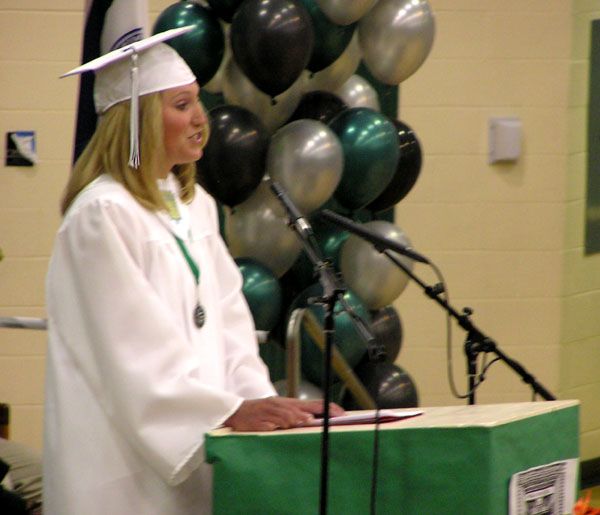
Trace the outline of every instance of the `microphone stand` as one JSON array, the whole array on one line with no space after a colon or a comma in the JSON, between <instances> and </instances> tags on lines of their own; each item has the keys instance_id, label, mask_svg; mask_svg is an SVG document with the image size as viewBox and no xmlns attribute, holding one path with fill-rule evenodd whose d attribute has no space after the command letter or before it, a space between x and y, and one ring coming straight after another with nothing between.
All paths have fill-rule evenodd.
<instances>
[{"instance_id":1,"label":"microphone stand","mask_svg":"<svg viewBox=\"0 0 600 515\"><path fill-rule=\"evenodd\" d=\"M277 182L269 179L270 187L285 209L288 216L288 225L293 229L303 245L305 251L319 277L323 290L322 296L314 300L325 307L324 328L325 342L323 371L324 393L323 429L321 443L321 465L319 513L323 515L327 515L329 468L329 440L330 426L329 422L332 378L332 352L335 329L334 309L337 301L341 303L343 307L350 315L355 327L366 343L370 358L381 360L385 359L385 350L380 344L376 343L374 337L364 321L353 311L344 298L346 289L342 286L332 269L330 264L323 259L311 226Z\"/></svg>"},{"instance_id":2,"label":"microphone stand","mask_svg":"<svg viewBox=\"0 0 600 515\"><path fill-rule=\"evenodd\" d=\"M556 397L540 384L523 366L500 350L495 341L484 333L473 324L470 317L473 311L469 307L464 307L461 314L457 311L444 299L439 296L444 292L442 283L432 286L428 286L394 255L390 250L398 252L398 244L387 238L377 235L350 220L324 209L322 213L324 218L330 222L342 226L361 237L371 242L377 250L387 257L406 273L409 277L421 287L424 293L447 311L467 333L464 347L467 361L469 391L468 396L468 404L475 404L476 372L477 356L482 352L490 352L494 354L520 376L525 383L530 385L534 392L539 395L545 400L556 400ZM404 255L408 249L401 247Z\"/></svg>"},{"instance_id":3,"label":"microphone stand","mask_svg":"<svg viewBox=\"0 0 600 515\"><path fill-rule=\"evenodd\" d=\"M470 318L473 311L467 307L463 308L462 313L458 313L446 300L439 297L443 292L442 285L428 286L423 283L402 263L388 250L383 250L384 254L404 271L423 288L425 294L442 306L458 323L467 333L464 347L467 360L469 390L468 395L468 404L475 405L476 371L477 356L482 352L494 354L520 376L523 381L545 400L556 400L556 397L537 381L535 377L530 373L523 366L500 350L496 342L474 325Z\"/></svg>"}]
</instances>

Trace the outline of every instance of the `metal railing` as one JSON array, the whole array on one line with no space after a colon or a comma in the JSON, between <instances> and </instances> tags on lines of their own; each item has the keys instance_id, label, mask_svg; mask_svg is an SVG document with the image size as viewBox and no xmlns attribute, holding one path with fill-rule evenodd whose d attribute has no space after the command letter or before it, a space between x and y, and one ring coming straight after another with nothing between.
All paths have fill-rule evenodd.
<instances>
[{"instance_id":1,"label":"metal railing","mask_svg":"<svg viewBox=\"0 0 600 515\"><path fill-rule=\"evenodd\" d=\"M314 343L324 352L325 346L325 340L322 326L310 310L304 308L293 311L287 325L286 340L286 377L287 395L291 397L298 397L301 374L301 356L300 349L302 328L306 331ZM361 382L335 345L332 350L332 365L334 370L354 397L358 404L364 409L375 409L376 405L372 397ZM47 330L47 319L28 317L0 317L0 327L39 330ZM257 331L258 342L266 342L267 334L263 331Z\"/></svg>"},{"instance_id":2,"label":"metal railing","mask_svg":"<svg viewBox=\"0 0 600 515\"><path fill-rule=\"evenodd\" d=\"M0 317L0 327L26 329L43 330L47 330L47 320L42 318L24 317Z\"/></svg>"},{"instance_id":3,"label":"metal railing","mask_svg":"<svg viewBox=\"0 0 600 515\"><path fill-rule=\"evenodd\" d=\"M322 326L310 310L303 308L293 311L288 323L286 337L286 350L287 362L286 366L287 386L287 394L291 397L297 397L299 393L301 363L300 362L301 328L305 330L313 341L324 354L325 346L325 338ZM359 405L364 409L376 409L375 401L354 372L336 346L332 347L332 366L334 371L338 375Z\"/></svg>"}]
</instances>

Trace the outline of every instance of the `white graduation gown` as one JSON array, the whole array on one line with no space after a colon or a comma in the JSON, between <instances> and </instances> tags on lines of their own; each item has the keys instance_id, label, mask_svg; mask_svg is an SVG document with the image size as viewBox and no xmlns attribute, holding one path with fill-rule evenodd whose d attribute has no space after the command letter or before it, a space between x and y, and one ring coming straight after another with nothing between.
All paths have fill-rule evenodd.
<instances>
[{"instance_id":1,"label":"white graduation gown","mask_svg":"<svg viewBox=\"0 0 600 515\"><path fill-rule=\"evenodd\" d=\"M44 515L202 514L211 512L211 475L207 464L203 463L203 434L223 423L238 407L243 399L275 395L266 367L260 359L250 312L241 292L242 278L219 234L216 206L208 194L198 187L194 202L189 206L191 231L186 245L201 269L200 299L207 312L205 327L196 328L191 316L198 297L193 275L168 227L158 216L142 207L122 186L105 174L88 186L72 204L58 233L47 278L48 337L44 458Z\"/></svg>"}]
</instances>

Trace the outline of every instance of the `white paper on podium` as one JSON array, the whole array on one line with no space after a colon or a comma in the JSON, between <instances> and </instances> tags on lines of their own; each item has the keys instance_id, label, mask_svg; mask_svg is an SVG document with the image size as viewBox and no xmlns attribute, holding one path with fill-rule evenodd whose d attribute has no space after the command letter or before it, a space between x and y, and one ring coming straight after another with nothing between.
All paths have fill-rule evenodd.
<instances>
[{"instance_id":1,"label":"white paper on podium","mask_svg":"<svg viewBox=\"0 0 600 515\"><path fill-rule=\"evenodd\" d=\"M575 500L577 484L578 459L569 459L551 463L516 473L511 478L509 490L509 515L571 515Z\"/></svg>"},{"instance_id":2,"label":"white paper on podium","mask_svg":"<svg viewBox=\"0 0 600 515\"><path fill-rule=\"evenodd\" d=\"M340 425L369 424L373 424L377 422L382 423L396 421L417 416L422 414L424 410L404 410L400 411L388 410L379 410L378 415L376 410L368 410L351 414L329 418L329 425L333 426ZM323 418L317 418L310 422L297 427L317 427L323 425Z\"/></svg>"}]
</instances>

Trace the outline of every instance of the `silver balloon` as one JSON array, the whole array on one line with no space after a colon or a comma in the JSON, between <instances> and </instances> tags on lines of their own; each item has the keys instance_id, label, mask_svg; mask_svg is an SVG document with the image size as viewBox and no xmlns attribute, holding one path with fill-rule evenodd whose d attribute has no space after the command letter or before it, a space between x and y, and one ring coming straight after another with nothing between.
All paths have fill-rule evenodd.
<instances>
[{"instance_id":1,"label":"silver balloon","mask_svg":"<svg viewBox=\"0 0 600 515\"><path fill-rule=\"evenodd\" d=\"M307 74L303 73L290 88L273 99L256 87L243 73L231 56L225 68L222 87L225 100L230 104L242 106L257 115L268 129L272 132L281 126L290 116L298 105L305 88Z\"/></svg>"},{"instance_id":2,"label":"silver balloon","mask_svg":"<svg viewBox=\"0 0 600 515\"><path fill-rule=\"evenodd\" d=\"M394 85L398 84L410 76L418 69L428 56L433 44L435 29L434 19L431 9L427 0L379 0L370 12L360 20L358 28L359 38L365 64L374 77L385 84Z\"/></svg>"},{"instance_id":3,"label":"silver balloon","mask_svg":"<svg viewBox=\"0 0 600 515\"><path fill-rule=\"evenodd\" d=\"M330 20L339 25L348 25L358 20L368 12L377 0L317 0L315 1Z\"/></svg>"},{"instance_id":4,"label":"silver balloon","mask_svg":"<svg viewBox=\"0 0 600 515\"><path fill-rule=\"evenodd\" d=\"M340 269L348 287L354 291L370 310L379 309L392 303L406 288L409 278L407 274L371 244L355 235L351 235L342 246L340 256ZM363 224L365 228L406 247L411 247L411 242L402 230L390 222L377 220ZM411 270L414 264L410 259L392 252L394 256Z\"/></svg>"},{"instance_id":5,"label":"silver balloon","mask_svg":"<svg viewBox=\"0 0 600 515\"><path fill-rule=\"evenodd\" d=\"M301 380L298 389L298 393L296 397L302 400L308 400L323 399L323 392L320 388L313 384L305 380ZM288 396L287 389L287 381L284 379L278 381L274 383L275 391L281 396Z\"/></svg>"},{"instance_id":6,"label":"silver balloon","mask_svg":"<svg viewBox=\"0 0 600 515\"><path fill-rule=\"evenodd\" d=\"M355 31L351 40L348 46L336 61L324 69L309 76L306 87L310 91L320 90L332 92L342 86L357 70L361 60L362 56L357 30Z\"/></svg>"},{"instance_id":7,"label":"silver balloon","mask_svg":"<svg viewBox=\"0 0 600 515\"><path fill-rule=\"evenodd\" d=\"M368 80L358 75L352 75L341 87L334 91L337 96L344 101L349 108L358 107L365 107L380 112L380 106L378 94Z\"/></svg>"},{"instance_id":8,"label":"silver balloon","mask_svg":"<svg viewBox=\"0 0 600 515\"><path fill-rule=\"evenodd\" d=\"M226 213L225 226L225 235L231 254L235 257L250 257L269 267L277 277L281 277L294 263L301 250L301 244L294 232L287 225L287 219L284 209L271 191L267 182L263 181L248 199Z\"/></svg>"},{"instance_id":9,"label":"silver balloon","mask_svg":"<svg viewBox=\"0 0 600 515\"><path fill-rule=\"evenodd\" d=\"M326 125L319 121L308 119L300 119L284 126L272 136L267 156L266 173L281 185L302 213L307 214L319 208L330 198L341 180L344 160L342 145L334 132Z\"/></svg>"}]
</instances>

